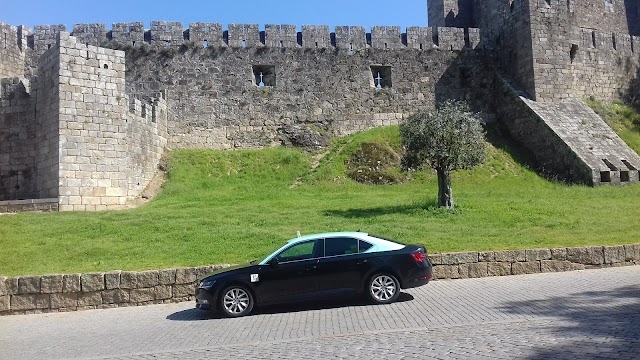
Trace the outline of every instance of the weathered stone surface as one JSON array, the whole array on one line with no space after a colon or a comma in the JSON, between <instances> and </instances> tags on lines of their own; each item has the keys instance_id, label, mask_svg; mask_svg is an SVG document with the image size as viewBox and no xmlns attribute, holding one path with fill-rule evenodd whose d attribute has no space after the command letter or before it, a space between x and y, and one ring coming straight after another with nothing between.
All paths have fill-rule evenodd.
<instances>
[{"instance_id":1,"label":"weathered stone surface","mask_svg":"<svg viewBox=\"0 0 640 360\"><path fill-rule=\"evenodd\" d=\"M8 311L10 308L10 296L8 295L2 295L4 296L0 296L0 313Z\"/></svg>"},{"instance_id":2,"label":"weathered stone surface","mask_svg":"<svg viewBox=\"0 0 640 360\"><path fill-rule=\"evenodd\" d=\"M195 295L195 287L192 285L186 284L188 285L174 285L173 288L173 297L176 298L183 298L190 297Z\"/></svg>"},{"instance_id":3,"label":"weathered stone surface","mask_svg":"<svg viewBox=\"0 0 640 360\"><path fill-rule=\"evenodd\" d=\"M170 285L160 285L155 287L155 299L160 300L162 300L171 299L173 295L172 286Z\"/></svg>"},{"instance_id":4,"label":"weathered stone surface","mask_svg":"<svg viewBox=\"0 0 640 360\"><path fill-rule=\"evenodd\" d=\"M495 262L491 263L488 263L488 269L487 267L488 276L506 276L511 275L511 268L512 264L509 262Z\"/></svg>"},{"instance_id":5,"label":"weathered stone surface","mask_svg":"<svg viewBox=\"0 0 640 360\"><path fill-rule=\"evenodd\" d=\"M431 260L432 265L444 265L444 259L442 254L430 254L429 256L430 262Z\"/></svg>"},{"instance_id":6,"label":"weathered stone surface","mask_svg":"<svg viewBox=\"0 0 640 360\"><path fill-rule=\"evenodd\" d=\"M136 272L127 271L123 271L120 275L120 288L125 289L134 289L138 287L137 282L138 278Z\"/></svg>"},{"instance_id":7,"label":"weathered stone surface","mask_svg":"<svg viewBox=\"0 0 640 360\"><path fill-rule=\"evenodd\" d=\"M566 261L567 259L567 249L565 248L557 248L555 249L551 249L552 259L552 260L561 261Z\"/></svg>"},{"instance_id":8,"label":"weathered stone surface","mask_svg":"<svg viewBox=\"0 0 640 360\"><path fill-rule=\"evenodd\" d=\"M117 289L111 290L106 290L102 292L102 304L115 304L128 303L130 300L129 290Z\"/></svg>"},{"instance_id":9,"label":"weathered stone surface","mask_svg":"<svg viewBox=\"0 0 640 360\"><path fill-rule=\"evenodd\" d=\"M63 275L46 275L41 277L41 293L59 293L63 292Z\"/></svg>"},{"instance_id":10,"label":"weathered stone surface","mask_svg":"<svg viewBox=\"0 0 640 360\"><path fill-rule=\"evenodd\" d=\"M56 293L51 295L51 309L59 309L63 308L70 309L76 308L78 304L78 293Z\"/></svg>"},{"instance_id":11,"label":"weathered stone surface","mask_svg":"<svg viewBox=\"0 0 640 360\"><path fill-rule=\"evenodd\" d=\"M67 274L69 275L64 275L63 282L63 292L66 293L76 293L81 291L80 276L80 274Z\"/></svg>"},{"instance_id":12,"label":"weathered stone surface","mask_svg":"<svg viewBox=\"0 0 640 360\"><path fill-rule=\"evenodd\" d=\"M492 251L488 251L490 252L480 252L478 253L479 261L482 262L494 262L495 260L495 253Z\"/></svg>"},{"instance_id":13,"label":"weathered stone surface","mask_svg":"<svg viewBox=\"0 0 640 360\"><path fill-rule=\"evenodd\" d=\"M40 282L41 278L38 276L31 276L27 277L22 277L18 278L18 294L35 294L40 293L41 289Z\"/></svg>"},{"instance_id":14,"label":"weathered stone surface","mask_svg":"<svg viewBox=\"0 0 640 360\"><path fill-rule=\"evenodd\" d=\"M540 273L541 271L540 262L535 261L533 262L521 262L513 263L512 266L512 274L515 275L529 274Z\"/></svg>"},{"instance_id":15,"label":"weathered stone surface","mask_svg":"<svg viewBox=\"0 0 640 360\"><path fill-rule=\"evenodd\" d=\"M531 249L529 250L525 250L526 257L526 261L530 262L533 261L546 260L550 260L552 257L551 250L549 249Z\"/></svg>"},{"instance_id":16,"label":"weathered stone surface","mask_svg":"<svg viewBox=\"0 0 640 360\"><path fill-rule=\"evenodd\" d=\"M640 244L634 244L632 245L624 245L625 253L625 260L628 261L640 261Z\"/></svg>"},{"instance_id":17,"label":"weathered stone surface","mask_svg":"<svg viewBox=\"0 0 640 360\"><path fill-rule=\"evenodd\" d=\"M196 270L193 268L181 268L176 270L176 284L188 284L193 283L198 280L197 279Z\"/></svg>"},{"instance_id":18,"label":"weathered stone surface","mask_svg":"<svg viewBox=\"0 0 640 360\"><path fill-rule=\"evenodd\" d=\"M87 273L81 275L81 290L86 293L100 291L105 289L104 273Z\"/></svg>"},{"instance_id":19,"label":"weathered stone surface","mask_svg":"<svg viewBox=\"0 0 640 360\"><path fill-rule=\"evenodd\" d=\"M162 270L158 272L158 281L160 285L171 285L175 284L176 278L176 270L174 269L165 269L167 270Z\"/></svg>"},{"instance_id":20,"label":"weathered stone surface","mask_svg":"<svg viewBox=\"0 0 640 360\"><path fill-rule=\"evenodd\" d=\"M102 295L100 291L95 291L97 292L82 293L78 294L78 307L85 307L98 306L102 304Z\"/></svg>"},{"instance_id":21,"label":"weathered stone surface","mask_svg":"<svg viewBox=\"0 0 640 360\"><path fill-rule=\"evenodd\" d=\"M145 272L141 272L137 273L137 287L140 288L150 288L155 286L158 285L158 272L156 271L143 271Z\"/></svg>"},{"instance_id":22,"label":"weathered stone surface","mask_svg":"<svg viewBox=\"0 0 640 360\"><path fill-rule=\"evenodd\" d=\"M456 253L452 253L444 254L444 258L443 260L446 265L455 265L473 263L478 263L478 252L458 252Z\"/></svg>"},{"instance_id":23,"label":"weathered stone surface","mask_svg":"<svg viewBox=\"0 0 640 360\"><path fill-rule=\"evenodd\" d=\"M626 259L626 255L624 246L606 246L603 248L604 254L604 263L609 264L620 263L624 263Z\"/></svg>"},{"instance_id":24,"label":"weathered stone surface","mask_svg":"<svg viewBox=\"0 0 640 360\"><path fill-rule=\"evenodd\" d=\"M105 276L105 288L108 290L119 289L120 287L120 276L122 272L120 271L113 271L111 272L105 273L104 278Z\"/></svg>"},{"instance_id":25,"label":"weathered stone surface","mask_svg":"<svg viewBox=\"0 0 640 360\"><path fill-rule=\"evenodd\" d=\"M155 295L156 293L154 288L141 288L139 289L135 289L131 290L130 295L130 301L133 303L141 303L155 300Z\"/></svg>"},{"instance_id":26,"label":"weathered stone surface","mask_svg":"<svg viewBox=\"0 0 640 360\"><path fill-rule=\"evenodd\" d=\"M0 296L8 295L9 293L9 292L6 285L7 278L5 277L0 277Z\"/></svg>"},{"instance_id":27,"label":"weathered stone surface","mask_svg":"<svg viewBox=\"0 0 640 360\"><path fill-rule=\"evenodd\" d=\"M472 263L468 264L463 264L459 265L460 278L479 278L488 276L488 268L487 263Z\"/></svg>"},{"instance_id":28,"label":"weathered stone surface","mask_svg":"<svg viewBox=\"0 0 640 360\"><path fill-rule=\"evenodd\" d=\"M37 294L27 294L25 295L12 295L11 300L10 307L12 311L34 310L37 309L45 309L49 308L49 295Z\"/></svg>"},{"instance_id":29,"label":"weathered stone surface","mask_svg":"<svg viewBox=\"0 0 640 360\"><path fill-rule=\"evenodd\" d=\"M278 130L280 140L283 145L288 146L300 147L308 151L315 151L329 145L328 136L321 135L318 131L303 124L294 124L292 125L286 125Z\"/></svg>"},{"instance_id":30,"label":"weathered stone surface","mask_svg":"<svg viewBox=\"0 0 640 360\"><path fill-rule=\"evenodd\" d=\"M498 262L522 262L526 261L526 254L525 250L507 250L503 251L495 251L495 260Z\"/></svg>"},{"instance_id":31,"label":"weathered stone surface","mask_svg":"<svg viewBox=\"0 0 640 360\"><path fill-rule=\"evenodd\" d=\"M18 294L18 278L14 277L12 278L6 278L4 282L5 287L7 295L11 295Z\"/></svg>"},{"instance_id":32,"label":"weathered stone surface","mask_svg":"<svg viewBox=\"0 0 640 360\"><path fill-rule=\"evenodd\" d=\"M604 263L604 255L602 247L581 247L577 248L567 248L567 260L573 263L577 263L587 265L600 265Z\"/></svg>"},{"instance_id":33,"label":"weathered stone surface","mask_svg":"<svg viewBox=\"0 0 640 360\"><path fill-rule=\"evenodd\" d=\"M553 272L561 272L570 271L574 270L574 264L568 261L552 260L542 260L541 263L541 268L542 272L548 273Z\"/></svg>"},{"instance_id":34,"label":"weathered stone surface","mask_svg":"<svg viewBox=\"0 0 640 360\"><path fill-rule=\"evenodd\" d=\"M438 265L434 267L433 273L436 279L459 279L460 277L459 265Z\"/></svg>"}]
</instances>

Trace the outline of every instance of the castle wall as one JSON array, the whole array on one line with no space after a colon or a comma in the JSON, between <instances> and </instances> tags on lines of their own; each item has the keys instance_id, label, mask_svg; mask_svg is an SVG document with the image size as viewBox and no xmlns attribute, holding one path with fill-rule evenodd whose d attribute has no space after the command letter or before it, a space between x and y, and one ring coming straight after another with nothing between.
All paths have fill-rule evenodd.
<instances>
[{"instance_id":1,"label":"castle wall","mask_svg":"<svg viewBox=\"0 0 640 360\"><path fill-rule=\"evenodd\" d=\"M602 0L569 0L567 7L571 8L576 14L577 25L582 28L604 32L636 35L640 35L640 3L636 0L612 0L608 1Z\"/></svg>"},{"instance_id":2,"label":"castle wall","mask_svg":"<svg viewBox=\"0 0 640 360\"><path fill-rule=\"evenodd\" d=\"M23 37L24 28L11 26L0 22L0 79L5 78L24 77L25 60L26 38Z\"/></svg>"}]
</instances>

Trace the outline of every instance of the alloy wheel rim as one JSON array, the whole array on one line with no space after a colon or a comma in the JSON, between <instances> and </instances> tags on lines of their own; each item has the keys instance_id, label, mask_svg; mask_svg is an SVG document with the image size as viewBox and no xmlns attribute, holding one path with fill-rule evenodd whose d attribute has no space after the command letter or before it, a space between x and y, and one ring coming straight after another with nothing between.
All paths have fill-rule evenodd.
<instances>
[{"instance_id":1,"label":"alloy wheel rim","mask_svg":"<svg viewBox=\"0 0 640 360\"><path fill-rule=\"evenodd\" d=\"M372 282L371 287L371 292L374 298L379 301L386 301L392 298L395 294L397 290L396 284L394 280L390 277L386 275L376 277Z\"/></svg>"},{"instance_id":2,"label":"alloy wheel rim","mask_svg":"<svg viewBox=\"0 0 640 360\"><path fill-rule=\"evenodd\" d=\"M245 290L238 288L233 288L228 291L225 295L223 301L223 306L225 307L226 311L232 314L239 314L243 312L248 308L250 303L250 299L249 295Z\"/></svg>"}]
</instances>

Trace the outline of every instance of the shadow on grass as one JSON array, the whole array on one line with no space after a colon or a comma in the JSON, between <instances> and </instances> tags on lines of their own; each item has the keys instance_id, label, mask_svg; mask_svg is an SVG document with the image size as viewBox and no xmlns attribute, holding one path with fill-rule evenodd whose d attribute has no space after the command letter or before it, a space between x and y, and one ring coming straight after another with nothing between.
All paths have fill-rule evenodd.
<instances>
[{"instance_id":1,"label":"shadow on grass","mask_svg":"<svg viewBox=\"0 0 640 360\"><path fill-rule=\"evenodd\" d=\"M294 303L263 306L255 308L249 316L253 316L271 314L281 314L301 312L317 310L325 310L349 307L358 307L375 306L361 296L350 296L342 298L329 298L316 301ZM205 311L193 308L174 313L166 317L167 320L178 321L199 321L219 319L224 319L226 318L217 312ZM406 302L414 300L412 295L405 293L401 293L396 301L397 303Z\"/></svg>"},{"instance_id":2,"label":"shadow on grass","mask_svg":"<svg viewBox=\"0 0 640 360\"><path fill-rule=\"evenodd\" d=\"M437 205L437 201L433 200L426 203L418 204L413 204L367 208L340 210L327 210L323 212L324 215L330 217L357 218L365 218L396 214L412 214L423 211L432 211L435 213L440 213L445 212L448 210L439 209Z\"/></svg>"},{"instance_id":3,"label":"shadow on grass","mask_svg":"<svg viewBox=\"0 0 640 360\"><path fill-rule=\"evenodd\" d=\"M503 130L499 124L494 124L486 127L486 140L496 148L505 152L519 164L530 169L537 169L537 164L533 153L528 150L513 140L511 138L507 131Z\"/></svg>"},{"instance_id":4,"label":"shadow on grass","mask_svg":"<svg viewBox=\"0 0 640 360\"><path fill-rule=\"evenodd\" d=\"M640 286L633 286L620 288L613 291L593 291L542 300L520 301L511 302L504 307L505 311L514 314L522 314L556 318L560 320L558 325L554 325L552 330L556 338L561 340L555 345L539 347L530 359L585 359L589 358L630 359L637 359L640 352ZM589 339L588 343L584 342L585 337Z\"/></svg>"}]
</instances>

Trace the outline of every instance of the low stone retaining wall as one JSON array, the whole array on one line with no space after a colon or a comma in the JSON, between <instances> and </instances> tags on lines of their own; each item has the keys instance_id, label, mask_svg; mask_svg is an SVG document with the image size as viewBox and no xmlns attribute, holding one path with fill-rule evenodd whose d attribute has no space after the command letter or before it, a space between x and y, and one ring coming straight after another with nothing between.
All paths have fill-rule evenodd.
<instances>
[{"instance_id":1,"label":"low stone retaining wall","mask_svg":"<svg viewBox=\"0 0 640 360\"><path fill-rule=\"evenodd\" d=\"M472 278L556 272L634 265L640 265L640 244L632 245L580 247L574 248L540 249L453 253L437 254L429 255L434 266L434 278L439 279L453 279Z\"/></svg>"},{"instance_id":2,"label":"low stone retaining wall","mask_svg":"<svg viewBox=\"0 0 640 360\"><path fill-rule=\"evenodd\" d=\"M32 211L53 212L57 212L59 209L58 198L53 198L51 199L38 199L22 200L0 201L0 214L5 213L34 212Z\"/></svg>"},{"instance_id":3,"label":"low stone retaining wall","mask_svg":"<svg viewBox=\"0 0 640 360\"><path fill-rule=\"evenodd\" d=\"M215 270L229 267L230 265L211 266L138 272L118 271L98 273L10 277L0 277L0 315L74 311L80 310L169 303L193 300L197 279ZM430 255L434 268L434 278L439 279L454 279L527 274L546 272L557 272L617 266L640 265L640 244L633 245L584 247L576 248L542 249L434 254Z\"/></svg>"}]
</instances>

